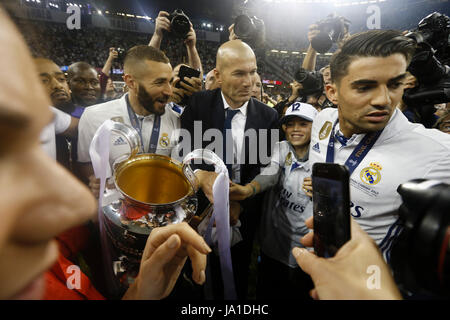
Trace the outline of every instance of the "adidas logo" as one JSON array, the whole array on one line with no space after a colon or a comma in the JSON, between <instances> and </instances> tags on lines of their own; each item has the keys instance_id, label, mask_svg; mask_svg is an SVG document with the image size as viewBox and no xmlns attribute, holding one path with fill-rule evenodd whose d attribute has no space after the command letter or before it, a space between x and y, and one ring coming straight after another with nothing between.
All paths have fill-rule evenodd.
<instances>
[{"instance_id":1,"label":"adidas logo","mask_svg":"<svg viewBox=\"0 0 450 320\"><path fill-rule=\"evenodd\" d=\"M119 138L115 140L114 145L114 146L127 144L127 142L121 137L119 137Z\"/></svg>"},{"instance_id":2,"label":"adidas logo","mask_svg":"<svg viewBox=\"0 0 450 320\"><path fill-rule=\"evenodd\" d=\"M312 151L313 150L317 152L320 153L319 143L317 143L312 147Z\"/></svg>"}]
</instances>

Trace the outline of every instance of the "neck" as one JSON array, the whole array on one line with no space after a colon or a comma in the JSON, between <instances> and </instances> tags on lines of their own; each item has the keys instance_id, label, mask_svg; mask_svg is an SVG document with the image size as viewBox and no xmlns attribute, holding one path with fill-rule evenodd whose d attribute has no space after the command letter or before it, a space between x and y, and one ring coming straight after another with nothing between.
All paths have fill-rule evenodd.
<instances>
[{"instance_id":1,"label":"neck","mask_svg":"<svg viewBox=\"0 0 450 320\"><path fill-rule=\"evenodd\" d=\"M137 97L137 95L131 92L128 95L129 100L131 107L136 114L139 115L143 116L147 116L151 114L151 112L147 111L140 103Z\"/></svg>"},{"instance_id":2,"label":"neck","mask_svg":"<svg viewBox=\"0 0 450 320\"><path fill-rule=\"evenodd\" d=\"M353 125L344 119L343 118L339 112L339 122L340 130L344 136L344 137L349 138L354 134L364 133L357 128Z\"/></svg>"},{"instance_id":3,"label":"neck","mask_svg":"<svg viewBox=\"0 0 450 320\"><path fill-rule=\"evenodd\" d=\"M309 143L304 145L298 146L294 146L294 149L296 154L298 158L299 159L300 159L304 158L307 153L309 149Z\"/></svg>"},{"instance_id":4,"label":"neck","mask_svg":"<svg viewBox=\"0 0 450 320\"><path fill-rule=\"evenodd\" d=\"M231 108L232 109L237 109L243 106L245 102L238 102L234 101L224 94L223 97L224 95L225 100Z\"/></svg>"}]
</instances>

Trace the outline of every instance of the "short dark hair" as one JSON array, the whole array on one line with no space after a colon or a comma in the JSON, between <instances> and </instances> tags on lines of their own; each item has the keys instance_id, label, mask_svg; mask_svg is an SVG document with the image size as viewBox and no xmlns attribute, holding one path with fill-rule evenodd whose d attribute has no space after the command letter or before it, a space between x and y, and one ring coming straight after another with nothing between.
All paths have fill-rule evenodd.
<instances>
[{"instance_id":1,"label":"short dark hair","mask_svg":"<svg viewBox=\"0 0 450 320\"><path fill-rule=\"evenodd\" d=\"M347 74L349 65L357 57L386 57L398 53L403 54L408 64L411 60L416 48L416 44L412 39L402 36L401 32L393 30L371 30L364 32L355 34L345 41L341 48L337 50L330 60L331 79L333 83L336 83Z\"/></svg>"},{"instance_id":2,"label":"short dark hair","mask_svg":"<svg viewBox=\"0 0 450 320\"><path fill-rule=\"evenodd\" d=\"M81 62L76 62L72 64L68 67L67 74L68 81L70 81L75 75L78 71L89 70L87 69L92 69L96 72L97 72L95 68L93 66L86 62L80 61Z\"/></svg>"},{"instance_id":3,"label":"short dark hair","mask_svg":"<svg viewBox=\"0 0 450 320\"><path fill-rule=\"evenodd\" d=\"M129 70L139 70L139 68L132 68L135 66L147 60L158 62L166 63L170 63L170 61L164 53L164 52L156 48L150 46L144 45L139 45L133 47L127 51L124 61L124 65L125 73L130 73Z\"/></svg>"}]
</instances>

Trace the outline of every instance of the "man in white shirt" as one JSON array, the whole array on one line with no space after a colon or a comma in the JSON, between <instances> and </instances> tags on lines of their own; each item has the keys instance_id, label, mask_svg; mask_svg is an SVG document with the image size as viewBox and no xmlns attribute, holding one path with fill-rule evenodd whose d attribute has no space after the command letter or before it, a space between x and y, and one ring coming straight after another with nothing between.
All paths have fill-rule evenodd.
<instances>
[{"instance_id":1,"label":"man in white shirt","mask_svg":"<svg viewBox=\"0 0 450 320\"><path fill-rule=\"evenodd\" d=\"M94 186L96 180L94 176L89 154L89 147L95 133L100 125L105 121L110 119L133 126L141 136L141 144L140 151L147 153L156 153L169 156L178 139L179 118L180 114L171 109L167 103L172 93L170 82L172 78L172 68L168 59L163 52L158 49L147 46L136 46L129 50L124 62L124 79L129 91L122 98L86 108L80 120L79 127L78 154L78 160L82 165L82 173L84 178L89 181L94 193L98 192ZM119 135L112 135L110 153L110 163L123 155L129 153L129 147L124 138Z\"/></svg>"},{"instance_id":2,"label":"man in white shirt","mask_svg":"<svg viewBox=\"0 0 450 320\"><path fill-rule=\"evenodd\" d=\"M406 69L414 53L415 45L411 40L394 31L374 30L352 36L331 59L331 84L326 85L327 95L338 108L328 108L319 113L313 123L310 148L310 164L317 162L332 162L347 165L351 173L350 180L351 214L361 226L377 243L388 262L392 243L401 230L396 212L402 200L396 190L400 184L416 178L433 179L450 182L450 138L439 131L425 129L422 125L410 123L397 107L403 95L403 81L406 76Z\"/></svg>"}]
</instances>

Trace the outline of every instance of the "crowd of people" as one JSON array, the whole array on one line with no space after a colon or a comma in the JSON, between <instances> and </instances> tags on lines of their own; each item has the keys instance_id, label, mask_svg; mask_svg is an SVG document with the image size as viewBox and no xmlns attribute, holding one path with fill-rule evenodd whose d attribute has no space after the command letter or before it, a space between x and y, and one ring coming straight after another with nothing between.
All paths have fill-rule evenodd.
<instances>
[{"instance_id":1,"label":"crowd of people","mask_svg":"<svg viewBox=\"0 0 450 320\"><path fill-rule=\"evenodd\" d=\"M416 44L399 31L373 30L345 36L327 66L319 63L316 52L310 45L300 65L306 73L315 71L316 84L294 80L286 97L271 97L264 92L259 58L251 47L236 36L231 25L229 40L220 44L198 41L192 24L182 38L168 37L173 31L166 11L159 11L153 36L88 28L71 32L58 25L17 21L18 29L0 7L0 67L12 76L1 80L0 113L6 155L1 158L4 187L2 191L6 214L0 227L0 299L160 299L168 297L210 299L248 299L251 258L256 240L258 248L256 299L403 299L415 294L401 289L390 271L390 251L402 232L397 209L402 202L397 187L413 179L435 180L450 184L450 117L448 100L436 106L426 129L417 118L406 117L411 108L402 100L405 88L419 82L406 70L416 51ZM95 140L109 121L126 125L139 135L138 153L150 153L182 160L194 148L212 149L225 165L220 172L203 163L192 167L199 191L196 223L180 223L153 228L144 247L120 248L125 252L139 255L138 271L120 294L110 290L107 273L120 273L120 267L105 264L104 225L95 215L96 205L113 186L105 192L105 181L100 179ZM306 248L313 246L313 164L324 162L344 164L350 169L351 219L351 239L331 258L318 257ZM106 166L129 153L125 140L111 135ZM368 287L366 268L374 265L379 266L381 283L376 291ZM112 69L121 66L124 86L120 92L111 85ZM146 216L135 211L120 213L127 224ZM68 287L74 266L81 265L79 285ZM120 244L120 237L134 237L130 227L123 235L112 235L114 245ZM318 34L314 25L306 31L309 42ZM286 59L282 66L290 69L295 64ZM118 47L127 49L120 62ZM186 70L200 73L199 77L185 75ZM217 212L205 216L212 204ZM27 40L29 51L18 30ZM69 66L65 74L61 65Z\"/></svg>"}]
</instances>

